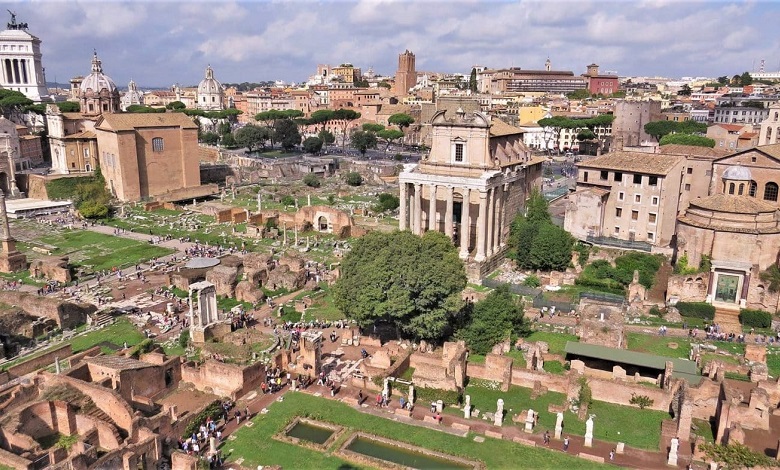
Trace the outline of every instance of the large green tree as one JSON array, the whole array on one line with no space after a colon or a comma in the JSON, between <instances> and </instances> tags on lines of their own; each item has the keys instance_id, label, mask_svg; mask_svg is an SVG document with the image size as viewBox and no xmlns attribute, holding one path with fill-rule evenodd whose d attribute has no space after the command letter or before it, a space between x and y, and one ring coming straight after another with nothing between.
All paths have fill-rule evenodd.
<instances>
[{"instance_id":1,"label":"large green tree","mask_svg":"<svg viewBox=\"0 0 780 470\"><path fill-rule=\"evenodd\" d=\"M477 73L476 68L472 68L472 69L469 80L469 89L472 93L476 93L478 91L477 78Z\"/></svg>"},{"instance_id":2,"label":"large green tree","mask_svg":"<svg viewBox=\"0 0 780 470\"><path fill-rule=\"evenodd\" d=\"M343 141L342 144L342 149L346 149L347 131L351 122L361 117L361 113L358 112L351 109L341 108L333 112L332 120L340 122Z\"/></svg>"},{"instance_id":3,"label":"large green tree","mask_svg":"<svg viewBox=\"0 0 780 470\"><path fill-rule=\"evenodd\" d=\"M531 332L528 323L525 319L522 305L510 291L508 285L504 284L495 289L484 299L475 304L467 325L458 332L458 337L464 339L472 353L483 354L489 353L494 345L508 338L515 339L519 336L527 336Z\"/></svg>"},{"instance_id":4,"label":"large green tree","mask_svg":"<svg viewBox=\"0 0 780 470\"><path fill-rule=\"evenodd\" d=\"M61 112L65 113L66 112L80 112L80 103L72 101L64 101L57 104Z\"/></svg>"},{"instance_id":5,"label":"large green tree","mask_svg":"<svg viewBox=\"0 0 780 470\"><path fill-rule=\"evenodd\" d=\"M405 135L402 131L394 129L383 129L377 133L377 137L381 139L385 140L386 143L384 151L386 153L388 149L392 142L397 140L403 137Z\"/></svg>"},{"instance_id":6,"label":"large green tree","mask_svg":"<svg viewBox=\"0 0 780 470\"><path fill-rule=\"evenodd\" d=\"M377 322L386 322L395 326L403 336L416 339L439 340L451 333L451 321L462 306L460 294L466 283L465 269L456 249L446 236L436 231L430 231L419 237L407 231L386 233L375 231L355 240L351 250L344 258L341 268L341 275L333 290L335 304L348 318L356 320L362 328L367 329Z\"/></svg>"},{"instance_id":7,"label":"large green tree","mask_svg":"<svg viewBox=\"0 0 780 470\"><path fill-rule=\"evenodd\" d=\"M335 136L329 131L324 129L319 132L317 136L322 140L324 144L331 144L335 142Z\"/></svg>"},{"instance_id":8,"label":"large green tree","mask_svg":"<svg viewBox=\"0 0 780 470\"><path fill-rule=\"evenodd\" d=\"M0 89L0 114L5 117L10 118L10 116L21 113L28 106L33 104L33 101L28 98L22 93L16 90Z\"/></svg>"},{"instance_id":9,"label":"large green tree","mask_svg":"<svg viewBox=\"0 0 780 470\"><path fill-rule=\"evenodd\" d=\"M574 240L568 232L553 224L548 209L548 203L539 192L533 192L527 204L526 214L517 216L513 221L510 227L509 245L511 249L511 255L520 267L527 269L552 270L565 270L571 260L571 252L574 245Z\"/></svg>"},{"instance_id":10,"label":"large green tree","mask_svg":"<svg viewBox=\"0 0 780 470\"><path fill-rule=\"evenodd\" d=\"M661 120L659 121L653 121L649 122L644 125L644 131L653 137L658 141L666 135L675 132L677 128L675 121Z\"/></svg>"},{"instance_id":11,"label":"large green tree","mask_svg":"<svg viewBox=\"0 0 780 470\"><path fill-rule=\"evenodd\" d=\"M284 150L289 151L301 143L301 136L298 129L298 125L291 119L283 119L276 121L274 127L274 136L276 141L279 142Z\"/></svg>"},{"instance_id":12,"label":"large green tree","mask_svg":"<svg viewBox=\"0 0 780 470\"><path fill-rule=\"evenodd\" d=\"M398 126L400 131L404 132L404 129L409 128L415 121L413 117L405 113L398 113L391 115L388 121L389 124ZM404 141L402 139L402 147Z\"/></svg>"},{"instance_id":13,"label":"large green tree","mask_svg":"<svg viewBox=\"0 0 780 470\"><path fill-rule=\"evenodd\" d=\"M678 144L703 147L714 148L716 143L714 139L709 138L697 135L676 133L678 134L669 134L660 139L660 145Z\"/></svg>"},{"instance_id":14,"label":"large green tree","mask_svg":"<svg viewBox=\"0 0 780 470\"><path fill-rule=\"evenodd\" d=\"M269 140L270 136L270 132L267 128L253 125L246 125L235 132L234 136L236 144L242 147L246 147L250 153L257 148L265 148L265 141Z\"/></svg>"},{"instance_id":15,"label":"large green tree","mask_svg":"<svg viewBox=\"0 0 780 470\"><path fill-rule=\"evenodd\" d=\"M307 137L303 142L303 148L306 152L314 154L318 154L321 150L323 146L323 142L320 138L316 137Z\"/></svg>"},{"instance_id":16,"label":"large green tree","mask_svg":"<svg viewBox=\"0 0 780 470\"><path fill-rule=\"evenodd\" d=\"M361 130L359 130L352 133L351 138L351 143L352 147L361 152L361 153L364 158L368 149L372 148L376 148L377 144L377 140L376 135L372 132L368 132Z\"/></svg>"}]
</instances>

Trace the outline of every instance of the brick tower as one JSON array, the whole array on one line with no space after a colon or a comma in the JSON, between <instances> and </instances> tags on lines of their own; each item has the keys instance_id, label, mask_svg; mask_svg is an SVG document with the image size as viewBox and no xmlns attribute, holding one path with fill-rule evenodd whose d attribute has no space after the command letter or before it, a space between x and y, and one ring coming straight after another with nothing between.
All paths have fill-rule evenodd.
<instances>
[{"instance_id":1,"label":"brick tower","mask_svg":"<svg viewBox=\"0 0 780 470\"><path fill-rule=\"evenodd\" d=\"M415 55L407 49L404 53L399 54L398 67L395 78L395 94L404 96L408 94L409 89L415 86L417 82L417 74L415 68Z\"/></svg>"}]
</instances>

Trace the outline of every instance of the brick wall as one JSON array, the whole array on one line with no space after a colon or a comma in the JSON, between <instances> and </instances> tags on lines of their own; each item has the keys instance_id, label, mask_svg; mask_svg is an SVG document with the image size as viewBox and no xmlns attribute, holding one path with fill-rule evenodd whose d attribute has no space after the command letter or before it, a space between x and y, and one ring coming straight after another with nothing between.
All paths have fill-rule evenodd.
<instances>
[{"instance_id":1,"label":"brick wall","mask_svg":"<svg viewBox=\"0 0 780 470\"><path fill-rule=\"evenodd\" d=\"M62 360L72 355L72 349L70 344L65 344L44 354L11 367L6 370L12 378L20 377L37 370L54 364L55 358Z\"/></svg>"},{"instance_id":2,"label":"brick wall","mask_svg":"<svg viewBox=\"0 0 780 470\"><path fill-rule=\"evenodd\" d=\"M29 293L14 291L0 291L0 302L18 306L31 315L52 319L63 329L70 329L82 324L86 321L86 316L94 312L98 309L93 305L85 304L78 304L70 302L63 302L54 298L42 297Z\"/></svg>"}]
</instances>

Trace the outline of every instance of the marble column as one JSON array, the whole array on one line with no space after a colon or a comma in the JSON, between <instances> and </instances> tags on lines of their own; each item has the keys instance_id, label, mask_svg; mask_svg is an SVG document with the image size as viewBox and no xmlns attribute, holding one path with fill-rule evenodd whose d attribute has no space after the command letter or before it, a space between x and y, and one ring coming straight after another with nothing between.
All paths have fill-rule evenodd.
<instances>
[{"instance_id":1,"label":"marble column","mask_svg":"<svg viewBox=\"0 0 780 470\"><path fill-rule=\"evenodd\" d=\"M461 212L460 233L460 253L459 255L461 259L467 259L469 255L470 223L469 218L469 210L470 204L469 200L470 196L470 190L467 188L463 188L463 200Z\"/></svg>"},{"instance_id":2,"label":"marble column","mask_svg":"<svg viewBox=\"0 0 780 470\"><path fill-rule=\"evenodd\" d=\"M477 241L476 254L474 260L478 262L482 262L486 259L485 252L487 225L487 191L479 191L479 210L476 228Z\"/></svg>"},{"instance_id":3,"label":"marble column","mask_svg":"<svg viewBox=\"0 0 780 470\"><path fill-rule=\"evenodd\" d=\"M421 205L422 185L419 183L414 183L414 226L413 233L421 236L422 230L422 209Z\"/></svg>"},{"instance_id":4,"label":"marble column","mask_svg":"<svg viewBox=\"0 0 780 470\"><path fill-rule=\"evenodd\" d=\"M436 218L436 207L437 187L434 183L429 186L430 189L429 194L429 200L428 223L428 230L432 231L437 229Z\"/></svg>"},{"instance_id":5,"label":"marble column","mask_svg":"<svg viewBox=\"0 0 780 470\"><path fill-rule=\"evenodd\" d=\"M400 188L400 195L399 199L400 203L399 220L399 230L403 231L408 229L408 213L407 208L408 204L407 183L401 183Z\"/></svg>"},{"instance_id":6,"label":"marble column","mask_svg":"<svg viewBox=\"0 0 780 470\"><path fill-rule=\"evenodd\" d=\"M490 258L493 254L494 248L493 238L494 240L495 208L495 194L496 196L495 188L490 188L488 192L487 225L486 229L487 233L486 242L486 256Z\"/></svg>"},{"instance_id":7,"label":"marble column","mask_svg":"<svg viewBox=\"0 0 780 470\"><path fill-rule=\"evenodd\" d=\"M447 189L447 199L445 216L444 221L445 226L444 228L446 236L452 240L453 234L453 218L454 188L450 186Z\"/></svg>"}]
</instances>

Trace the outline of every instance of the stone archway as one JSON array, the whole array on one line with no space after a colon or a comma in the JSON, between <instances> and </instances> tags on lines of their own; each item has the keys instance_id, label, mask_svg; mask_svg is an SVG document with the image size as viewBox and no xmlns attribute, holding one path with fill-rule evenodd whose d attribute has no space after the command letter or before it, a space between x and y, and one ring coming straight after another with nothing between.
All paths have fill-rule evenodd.
<instances>
[{"instance_id":1,"label":"stone archway","mask_svg":"<svg viewBox=\"0 0 780 470\"><path fill-rule=\"evenodd\" d=\"M323 216L318 217L317 222L316 229L321 232L327 232L329 229L329 222L327 218L323 215Z\"/></svg>"}]
</instances>

